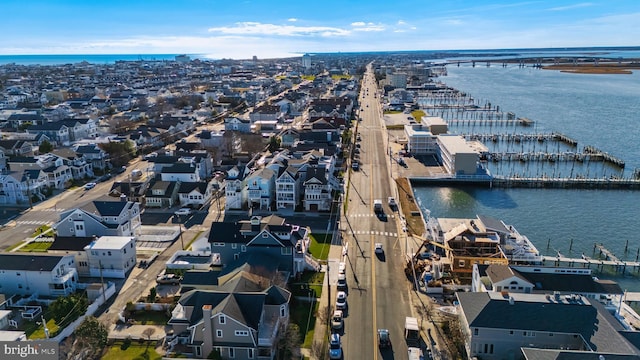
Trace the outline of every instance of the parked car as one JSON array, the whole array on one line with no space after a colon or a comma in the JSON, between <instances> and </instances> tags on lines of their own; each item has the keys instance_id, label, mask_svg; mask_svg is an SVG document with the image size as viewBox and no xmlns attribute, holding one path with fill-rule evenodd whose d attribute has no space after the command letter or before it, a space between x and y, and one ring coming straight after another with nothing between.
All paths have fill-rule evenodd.
<instances>
[{"instance_id":1,"label":"parked car","mask_svg":"<svg viewBox=\"0 0 640 360\"><path fill-rule=\"evenodd\" d=\"M103 182L109 180L112 176L111 174L107 173L103 175L96 180L99 182Z\"/></svg>"},{"instance_id":2,"label":"parked car","mask_svg":"<svg viewBox=\"0 0 640 360\"><path fill-rule=\"evenodd\" d=\"M396 201L394 197L388 197L388 203L389 207L394 211L397 206L397 205Z\"/></svg>"},{"instance_id":3,"label":"parked car","mask_svg":"<svg viewBox=\"0 0 640 360\"><path fill-rule=\"evenodd\" d=\"M346 292L342 291L340 291L337 293L336 304L336 309L343 310L345 310L347 307L347 296Z\"/></svg>"},{"instance_id":4,"label":"parked car","mask_svg":"<svg viewBox=\"0 0 640 360\"><path fill-rule=\"evenodd\" d=\"M339 274L345 274L346 267L346 263L342 262L340 262L339 265Z\"/></svg>"},{"instance_id":5,"label":"parked car","mask_svg":"<svg viewBox=\"0 0 640 360\"><path fill-rule=\"evenodd\" d=\"M186 216L191 214L192 212L193 211L189 208L181 208L173 213L177 216Z\"/></svg>"},{"instance_id":6,"label":"parked car","mask_svg":"<svg viewBox=\"0 0 640 360\"><path fill-rule=\"evenodd\" d=\"M379 329L377 330L378 334L378 344L380 348L391 348L391 342L388 329Z\"/></svg>"},{"instance_id":7,"label":"parked car","mask_svg":"<svg viewBox=\"0 0 640 360\"><path fill-rule=\"evenodd\" d=\"M335 310L333 314L331 322L331 326L333 330L340 330L342 329L344 325L343 312L340 310Z\"/></svg>"},{"instance_id":8,"label":"parked car","mask_svg":"<svg viewBox=\"0 0 640 360\"><path fill-rule=\"evenodd\" d=\"M180 277L175 274L164 274L157 277L156 282L159 284L166 284L177 285L182 280L181 277Z\"/></svg>"},{"instance_id":9,"label":"parked car","mask_svg":"<svg viewBox=\"0 0 640 360\"><path fill-rule=\"evenodd\" d=\"M84 189L87 190L93 189L96 185L96 183L94 182L89 182L84 185Z\"/></svg>"},{"instance_id":10,"label":"parked car","mask_svg":"<svg viewBox=\"0 0 640 360\"><path fill-rule=\"evenodd\" d=\"M346 275L343 273L339 273L338 276L337 284L337 288L340 290L345 290L347 287Z\"/></svg>"},{"instance_id":11,"label":"parked car","mask_svg":"<svg viewBox=\"0 0 640 360\"><path fill-rule=\"evenodd\" d=\"M126 171L126 165L125 167L124 165L120 167L113 170L116 174L120 174Z\"/></svg>"},{"instance_id":12,"label":"parked car","mask_svg":"<svg viewBox=\"0 0 640 360\"><path fill-rule=\"evenodd\" d=\"M333 333L335 334L331 334L329 346L329 358L332 359L342 359L343 353L342 355L342 350L340 336L339 334Z\"/></svg>"}]
</instances>

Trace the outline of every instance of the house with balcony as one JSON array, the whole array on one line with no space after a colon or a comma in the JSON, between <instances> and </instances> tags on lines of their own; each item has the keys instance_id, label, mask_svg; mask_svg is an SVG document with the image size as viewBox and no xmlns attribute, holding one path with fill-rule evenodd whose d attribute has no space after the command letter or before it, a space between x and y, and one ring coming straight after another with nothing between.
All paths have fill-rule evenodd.
<instances>
[{"instance_id":1,"label":"house with balcony","mask_svg":"<svg viewBox=\"0 0 640 360\"><path fill-rule=\"evenodd\" d=\"M62 237L113 236L136 236L141 225L139 203L118 199L114 199L107 196L93 201L79 208L71 209L65 211L60 214L60 220L52 226L56 229L57 235Z\"/></svg>"},{"instance_id":2,"label":"house with balcony","mask_svg":"<svg viewBox=\"0 0 640 360\"><path fill-rule=\"evenodd\" d=\"M88 272L88 276L95 277L120 278L125 278L128 271L134 268L136 263L136 238L131 236L100 236L102 237L96 238L84 247L86 257Z\"/></svg>"},{"instance_id":3,"label":"house with balcony","mask_svg":"<svg viewBox=\"0 0 640 360\"><path fill-rule=\"evenodd\" d=\"M83 179L87 177L94 177L93 167L91 162L86 161L84 155L81 155L69 148L62 148L56 149L50 153L62 159L64 165L68 166L71 170L71 172L73 179Z\"/></svg>"},{"instance_id":4,"label":"house with balcony","mask_svg":"<svg viewBox=\"0 0 640 360\"><path fill-rule=\"evenodd\" d=\"M247 204L248 207L253 209L270 210L274 199L276 173L271 169L265 167L254 172L247 176L244 182L244 186L242 192L243 203Z\"/></svg>"},{"instance_id":5,"label":"house with balcony","mask_svg":"<svg viewBox=\"0 0 640 360\"><path fill-rule=\"evenodd\" d=\"M227 177L225 181L225 210L237 210L242 209L243 203L242 193L243 187L243 174L237 166L235 166L227 171Z\"/></svg>"},{"instance_id":6,"label":"house with balcony","mask_svg":"<svg viewBox=\"0 0 640 360\"><path fill-rule=\"evenodd\" d=\"M76 141L84 139L92 139L97 137L98 135L96 120L88 118L79 118L75 119L65 119L58 121L68 127L70 139L72 141Z\"/></svg>"},{"instance_id":7,"label":"house with balcony","mask_svg":"<svg viewBox=\"0 0 640 360\"><path fill-rule=\"evenodd\" d=\"M276 195L276 207L278 210L285 209L295 210L299 203L300 183L298 169L289 165L275 181Z\"/></svg>"},{"instance_id":8,"label":"house with balcony","mask_svg":"<svg viewBox=\"0 0 640 360\"><path fill-rule=\"evenodd\" d=\"M251 256L268 256L276 266L278 270L294 276L308 267L306 257L309 244L310 228L286 223L285 219L274 215L265 217L253 216L249 219L235 222L212 222L208 239L211 247L211 252L220 254L220 262L225 266L233 262L240 261Z\"/></svg>"},{"instance_id":9,"label":"house with balcony","mask_svg":"<svg viewBox=\"0 0 640 360\"><path fill-rule=\"evenodd\" d=\"M0 204L13 205L28 203L29 199L28 193L21 180L24 175L20 172L13 172L15 173L0 174Z\"/></svg>"},{"instance_id":10,"label":"house with balcony","mask_svg":"<svg viewBox=\"0 0 640 360\"><path fill-rule=\"evenodd\" d=\"M170 353L177 344L183 344L192 350L191 356L195 358L208 358L215 349L222 359L255 359L272 360L276 357L278 340L289 322L289 304L292 294L285 289L271 283L271 279L257 274L248 273L240 269L219 279L219 284L212 290L192 290L183 294L177 304L168 323L173 329L173 335L167 336Z\"/></svg>"},{"instance_id":11,"label":"house with balcony","mask_svg":"<svg viewBox=\"0 0 640 360\"><path fill-rule=\"evenodd\" d=\"M308 168L305 175L305 179L302 184L303 194L303 206L305 211L310 211L314 212L321 211L330 211L332 202L332 187L329 182L328 175L324 167L313 166Z\"/></svg>"},{"instance_id":12,"label":"house with balcony","mask_svg":"<svg viewBox=\"0 0 640 360\"><path fill-rule=\"evenodd\" d=\"M0 288L4 294L35 295L49 297L68 296L76 290L78 278L75 262L73 255L34 255L30 253L2 253L0 257Z\"/></svg>"},{"instance_id":13,"label":"house with balcony","mask_svg":"<svg viewBox=\"0 0 640 360\"><path fill-rule=\"evenodd\" d=\"M91 163L93 169L98 169L103 170L107 168L108 160L108 154L97 146L97 144L89 144L87 145L80 145L74 148L74 150L79 156L83 156L87 162L87 163Z\"/></svg>"}]
</instances>

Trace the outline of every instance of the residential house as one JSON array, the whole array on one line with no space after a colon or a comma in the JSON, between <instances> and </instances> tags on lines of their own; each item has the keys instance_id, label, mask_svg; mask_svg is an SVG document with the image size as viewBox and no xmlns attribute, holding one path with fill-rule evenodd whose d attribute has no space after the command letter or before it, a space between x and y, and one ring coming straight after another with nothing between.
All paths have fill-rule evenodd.
<instances>
[{"instance_id":1,"label":"residential house","mask_svg":"<svg viewBox=\"0 0 640 360\"><path fill-rule=\"evenodd\" d=\"M92 164L91 162L87 162L84 156L76 152L69 148L62 148L56 149L50 153L62 159L64 164L68 166L71 170L72 176L75 179L83 179L87 177L93 177L94 175Z\"/></svg>"},{"instance_id":2,"label":"residential house","mask_svg":"<svg viewBox=\"0 0 640 360\"><path fill-rule=\"evenodd\" d=\"M42 124L31 125L25 130L29 134L43 134L47 136L53 143L58 145L67 146L70 144L71 138L69 128L64 122L46 122Z\"/></svg>"},{"instance_id":3,"label":"residential house","mask_svg":"<svg viewBox=\"0 0 640 360\"><path fill-rule=\"evenodd\" d=\"M75 119L64 119L59 121L68 127L69 132L70 140L75 141L83 139L92 139L98 136L96 121L92 119L88 118L79 118Z\"/></svg>"},{"instance_id":4,"label":"residential house","mask_svg":"<svg viewBox=\"0 0 640 360\"><path fill-rule=\"evenodd\" d=\"M98 169L103 170L107 168L108 158L108 154L97 146L96 144L90 144L86 145L80 145L75 148L75 152L80 155L84 157L86 161L91 163L93 169Z\"/></svg>"},{"instance_id":5,"label":"residential house","mask_svg":"<svg viewBox=\"0 0 640 360\"><path fill-rule=\"evenodd\" d=\"M178 162L168 166L162 168L159 173L163 181L197 182L203 179L200 176L199 165L192 162L187 163L185 162Z\"/></svg>"},{"instance_id":6,"label":"residential house","mask_svg":"<svg viewBox=\"0 0 640 360\"><path fill-rule=\"evenodd\" d=\"M136 236L141 225L140 218L140 208L138 203L105 197L93 201L79 208L71 209L65 211L61 213L59 221L54 225L57 235L64 237L84 237L93 235L98 236Z\"/></svg>"},{"instance_id":7,"label":"residential house","mask_svg":"<svg viewBox=\"0 0 640 360\"><path fill-rule=\"evenodd\" d=\"M28 203L29 199L26 189L24 188L21 180L22 174L18 172L14 174L0 174L0 204L7 204L14 205ZM19 175L19 178L14 177Z\"/></svg>"},{"instance_id":8,"label":"residential house","mask_svg":"<svg viewBox=\"0 0 640 360\"><path fill-rule=\"evenodd\" d=\"M224 123L225 128L223 129L226 131L237 131L243 133L251 133L251 120L244 119L233 117L230 118L225 118Z\"/></svg>"},{"instance_id":9,"label":"residential house","mask_svg":"<svg viewBox=\"0 0 640 360\"><path fill-rule=\"evenodd\" d=\"M222 359L237 359L244 360L255 359L274 360L278 350L278 341L289 321L289 303L291 299L291 293L276 285L272 285L270 279L242 271L238 271L221 280L215 290L192 290L183 294L172 312L168 325L172 326L174 335L167 339L170 351L175 344L183 342L193 350L191 355L195 358L206 358L216 349Z\"/></svg>"},{"instance_id":10,"label":"residential house","mask_svg":"<svg viewBox=\"0 0 640 360\"><path fill-rule=\"evenodd\" d=\"M145 195L145 206L151 208L170 208L178 204L178 193L180 185L180 181L166 181L155 179L150 182Z\"/></svg>"},{"instance_id":11,"label":"residential house","mask_svg":"<svg viewBox=\"0 0 640 360\"><path fill-rule=\"evenodd\" d=\"M208 203L211 199L215 191L213 186L213 182L199 181L201 182L180 182L178 192L179 201L180 205L184 207L199 208Z\"/></svg>"},{"instance_id":12,"label":"residential house","mask_svg":"<svg viewBox=\"0 0 640 360\"><path fill-rule=\"evenodd\" d=\"M278 210L285 209L295 210L299 203L300 183L298 173L298 169L289 165L275 181L276 203L276 207Z\"/></svg>"},{"instance_id":13,"label":"residential house","mask_svg":"<svg viewBox=\"0 0 640 360\"><path fill-rule=\"evenodd\" d=\"M7 121L10 127L16 129L22 126L33 125L38 125L46 123L47 119L41 115L35 113L34 111L30 113L16 113L12 114L8 117Z\"/></svg>"},{"instance_id":14,"label":"residential house","mask_svg":"<svg viewBox=\"0 0 640 360\"><path fill-rule=\"evenodd\" d=\"M580 359L596 358L592 355L608 358L605 354L623 354L639 356L640 352L623 334L626 328L600 303L578 295L564 297L557 294L531 294L511 293L506 291L502 293L494 292L457 292L458 307L467 358L478 358L490 360L506 359L525 360L524 349L545 349L551 352L549 359L556 358L553 353L571 350L574 355L570 358Z\"/></svg>"},{"instance_id":15,"label":"residential house","mask_svg":"<svg viewBox=\"0 0 640 360\"><path fill-rule=\"evenodd\" d=\"M268 168L262 168L252 173L246 177L242 191L242 200L248 207L253 209L270 210L274 199L275 187L275 181L276 175L274 171Z\"/></svg>"},{"instance_id":16,"label":"residential house","mask_svg":"<svg viewBox=\"0 0 640 360\"><path fill-rule=\"evenodd\" d=\"M277 121L281 120L282 116L283 115L281 111L280 106L274 105L264 105L257 107L250 113L249 117L252 124L257 122L268 121Z\"/></svg>"},{"instance_id":17,"label":"residential house","mask_svg":"<svg viewBox=\"0 0 640 360\"><path fill-rule=\"evenodd\" d=\"M21 156L25 156L33 154L33 146L30 141L15 139L10 139L6 140L0 140L0 150L6 155Z\"/></svg>"},{"instance_id":18,"label":"residential house","mask_svg":"<svg viewBox=\"0 0 640 360\"><path fill-rule=\"evenodd\" d=\"M141 206L144 206L146 202L145 195L147 189L149 185L148 181L142 182L130 182L127 181L123 182L114 182L108 194L109 196L119 198L123 197L130 201L136 202L141 204Z\"/></svg>"},{"instance_id":19,"label":"residential house","mask_svg":"<svg viewBox=\"0 0 640 360\"><path fill-rule=\"evenodd\" d=\"M307 169L306 176L302 184L303 188L303 204L305 211L330 211L331 209L333 192L330 184L328 180L328 175L325 168L315 166Z\"/></svg>"},{"instance_id":20,"label":"residential house","mask_svg":"<svg viewBox=\"0 0 640 360\"><path fill-rule=\"evenodd\" d=\"M284 219L274 215L265 217L253 216L248 220L243 220L235 222L212 222L208 240L211 247L211 252L220 254L220 262L225 266L236 260L243 261L244 257L254 254L269 256L274 262L278 264L277 268L293 276L306 268L306 260L305 256L308 248L310 230L302 226L287 224Z\"/></svg>"},{"instance_id":21,"label":"residential house","mask_svg":"<svg viewBox=\"0 0 640 360\"><path fill-rule=\"evenodd\" d=\"M197 135L200 140L201 146L206 149L217 148L222 146L223 142L223 138L224 132L218 132L207 130L203 130Z\"/></svg>"},{"instance_id":22,"label":"residential house","mask_svg":"<svg viewBox=\"0 0 640 360\"><path fill-rule=\"evenodd\" d=\"M129 236L101 236L93 241L84 248L87 258L89 272L89 276L96 277L119 278L125 278L128 271L135 267L136 261L136 241L135 237Z\"/></svg>"},{"instance_id":23,"label":"residential house","mask_svg":"<svg viewBox=\"0 0 640 360\"><path fill-rule=\"evenodd\" d=\"M297 130L292 128L289 128L284 130L280 133L281 147L286 148L292 147L300 138Z\"/></svg>"},{"instance_id":24,"label":"residential house","mask_svg":"<svg viewBox=\"0 0 640 360\"><path fill-rule=\"evenodd\" d=\"M243 208L243 200L242 196L243 192L243 182L244 178L243 173L237 166L235 166L227 171L227 177L225 183L225 210L238 210Z\"/></svg>"},{"instance_id":25,"label":"residential house","mask_svg":"<svg viewBox=\"0 0 640 360\"><path fill-rule=\"evenodd\" d=\"M75 292L77 286L78 276L73 255L34 255L30 253L2 253L0 258L0 291L5 294L30 295L36 294L40 296L48 297L67 296Z\"/></svg>"}]
</instances>

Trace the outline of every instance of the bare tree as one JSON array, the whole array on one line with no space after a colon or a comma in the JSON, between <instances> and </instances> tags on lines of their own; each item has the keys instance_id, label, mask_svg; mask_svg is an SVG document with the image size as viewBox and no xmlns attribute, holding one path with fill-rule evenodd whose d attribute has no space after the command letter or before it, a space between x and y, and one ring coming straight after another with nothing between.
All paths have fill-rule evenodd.
<instances>
[{"instance_id":1,"label":"bare tree","mask_svg":"<svg viewBox=\"0 0 640 360\"><path fill-rule=\"evenodd\" d=\"M156 332L156 328L151 327L147 327L142 333L147 339L148 340L150 341L151 336Z\"/></svg>"},{"instance_id":2,"label":"bare tree","mask_svg":"<svg viewBox=\"0 0 640 360\"><path fill-rule=\"evenodd\" d=\"M318 360L325 360L327 357L327 344L323 342L315 341L314 341L311 348L311 355L313 359Z\"/></svg>"}]
</instances>

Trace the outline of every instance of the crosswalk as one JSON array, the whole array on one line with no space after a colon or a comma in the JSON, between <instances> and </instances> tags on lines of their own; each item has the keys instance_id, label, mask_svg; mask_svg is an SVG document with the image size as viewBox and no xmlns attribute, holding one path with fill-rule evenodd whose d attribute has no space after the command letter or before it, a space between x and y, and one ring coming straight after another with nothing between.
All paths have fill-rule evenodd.
<instances>
[{"instance_id":1,"label":"crosswalk","mask_svg":"<svg viewBox=\"0 0 640 360\"><path fill-rule=\"evenodd\" d=\"M397 237L399 233L393 232L371 231L372 230L370 230L358 230L353 232L353 234L358 235L373 235L384 236Z\"/></svg>"},{"instance_id":2,"label":"crosswalk","mask_svg":"<svg viewBox=\"0 0 640 360\"><path fill-rule=\"evenodd\" d=\"M49 212L63 212L67 209L61 208L49 208L40 210L38 211Z\"/></svg>"},{"instance_id":3,"label":"crosswalk","mask_svg":"<svg viewBox=\"0 0 640 360\"><path fill-rule=\"evenodd\" d=\"M367 213L362 213L360 214L349 214L350 217L375 217L379 216L377 214ZM397 216L394 214L386 215L386 217L390 219L393 219Z\"/></svg>"},{"instance_id":4,"label":"crosswalk","mask_svg":"<svg viewBox=\"0 0 640 360\"><path fill-rule=\"evenodd\" d=\"M36 220L20 220L15 222L18 224L27 225L51 225L55 222L50 221Z\"/></svg>"}]
</instances>

